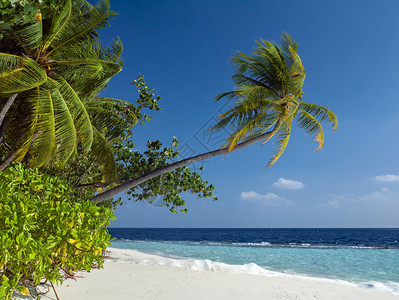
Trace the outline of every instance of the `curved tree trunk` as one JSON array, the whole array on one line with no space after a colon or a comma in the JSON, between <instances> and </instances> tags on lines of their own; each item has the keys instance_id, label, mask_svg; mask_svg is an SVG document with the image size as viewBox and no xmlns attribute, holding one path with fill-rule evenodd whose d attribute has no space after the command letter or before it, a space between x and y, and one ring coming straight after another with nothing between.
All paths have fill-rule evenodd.
<instances>
[{"instance_id":1,"label":"curved tree trunk","mask_svg":"<svg viewBox=\"0 0 399 300\"><path fill-rule=\"evenodd\" d=\"M0 163L0 171L4 171L8 166L8 165L14 161L14 157L13 156L15 153L15 151L11 153L4 161Z\"/></svg>"},{"instance_id":2,"label":"curved tree trunk","mask_svg":"<svg viewBox=\"0 0 399 300\"><path fill-rule=\"evenodd\" d=\"M19 150L13 150L9 155L3 162L0 162L0 171L4 171L8 166L10 164L14 161L14 154ZM33 143L36 139L42 132L36 132L38 133L34 133L31 140L31 143Z\"/></svg>"},{"instance_id":3,"label":"curved tree trunk","mask_svg":"<svg viewBox=\"0 0 399 300\"><path fill-rule=\"evenodd\" d=\"M122 192L138 185L142 183L174 170L188 165L193 163L217 156L222 155L229 154L228 147L216 150L205 153L185 159L179 161L166 166L155 170L148 173L137 178L127 181L120 185L110 189L91 198L90 202L100 203L104 201L108 198L112 197ZM253 144L259 141L267 139L277 132L281 124L280 119L274 127L273 130L265 133L249 140L241 143L236 146L231 152L238 150Z\"/></svg>"},{"instance_id":4,"label":"curved tree trunk","mask_svg":"<svg viewBox=\"0 0 399 300\"><path fill-rule=\"evenodd\" d=\"M3 121L0 126L0 143L2 142L7 126L10 118L8 117L10 116L5 116L5 119L4 117Z\"/></svg>"},{"instance_id":5,"label":"curved tree trunk","mask_svg":"<svg viewBox=\"0 0 399 300\"><path fill-rule=\"evenodd\" d=\"M4 120L6 114L12 105L18 94L15 94L9 97L8 98L5 104L1 110L0 113L0 126L1 126Z\"/></svg>"},{"instance_id":6,"label":"curved tree trunk","mask_svg":"<svg viewBox=\"0 0 399 300\"><path fill-rule=\"evenodd\" d=\"M0 112L0 143L2 140L7 126L8 120L8 118L6 118L6 115L9 110L14 102L18 94L19 93L17 93L9 97L8 97L8 98L5 104L2 108ZM13 160L13 156L14 152L12 152L7 159L0 164L0 171L3 171Z\"/></svg>"}]
</instances>

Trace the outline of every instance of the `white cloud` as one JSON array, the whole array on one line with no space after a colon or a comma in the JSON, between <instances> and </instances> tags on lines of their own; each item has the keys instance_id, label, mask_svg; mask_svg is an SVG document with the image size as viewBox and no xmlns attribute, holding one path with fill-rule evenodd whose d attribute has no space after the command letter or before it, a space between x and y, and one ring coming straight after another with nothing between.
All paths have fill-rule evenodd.
<instances>
[{"instance_id":1,"label":"white cloud","mask_svg":"<svg viewBox=\"0 0 399 300\"><path fill-rule=\"evenodd\" d=\"M331 208L338 209L342 206L341 205L340 202L336 200L330 200L329 202L328 200L328 204Z\"/></svg>"},{"instance_id":2,"label":"white cloud","mask_svg":"<svg viewBox=\"0 0 399 300\"><path fill-rule=\"evenodd\" d=\"M273 186L283 189L301 189L305 186L304 185L302 182L289 179L281 178L279 178L275 183L274 181Z\"/></svg>"},{"instance_id":3,"label":"white cloud","mask_svg":"<svg viewBox=\"0 0 399 300\"><path fill-rule=\"evenodd\" d=\"M362 202L375 203L385 203L392 202L393 200L393 194L388 191L383 189L383 191L382 192L378 191L372 192L359 197L358 200Z\"/></svg>"},{"instance_id":4,"label":"white cloud","mask_svg":"<svg viewBox=\"0 0 399 300\"><path fill-rule=\"evenodd\" d=\"M263 196L253 191L249 191L247 192L242 192L241 194L241 198L245 200L259 200L259 197Z\"/></svg>"},{"instance_id":5,"label":"white cloud","mask_svg":"<svg viewBox=\"0 0 399 300\"><path fill-rule=\"evenodd\" d=\"M324 208L331 209L337 209L341 208L341 204L340 201L337 200L337 198L333 198L335 199L329 200L329 201L318 204L317 207L319 208L326 209Z\"/></svg>"},{"instance_id":6,"label":"white cloud","mask_svg":"<svg viewBox=\"0 0 399 300\"><path fill-rule=\"evenodd\" d=\"M343 207L343 206L347 206L348 201L353 197L353 195L347 194L339 194L333 193L328 195L329 199L331 200L324 201L318 204L316 207L324 209L335 210L337 210Z\"/></svg>"},{"instance_id":7,"label":"white cloud","mask_svg":"<svg viewBox=\"0 0 399 300\"><path fill-rule=\"evenodd\" d=\"M380 182L399 182L399 175L379 175L374 177L375 179L376 180Z\"/></svg>"},{"instance_id":8,"label":"white cloud","mask_svg":"<svg viewBox=\"0 0 399 300\"><path fill-rule=\"evenodd\" d=\"M286 199L275 194L274 193L260 194L254 191L250 191L246 192L242 192L241 195L241 199L261 203L268 206L289 206L294 205L294 202Z\"/></svg>"}]
</instances>

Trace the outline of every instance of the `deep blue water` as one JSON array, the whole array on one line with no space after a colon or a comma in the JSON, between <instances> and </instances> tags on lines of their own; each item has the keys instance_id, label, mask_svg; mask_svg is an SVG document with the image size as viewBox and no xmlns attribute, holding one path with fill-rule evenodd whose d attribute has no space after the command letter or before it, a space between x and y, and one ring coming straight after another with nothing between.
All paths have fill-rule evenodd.
<instances>
[{"instance_id":1,"label":"deep blue water","mask_svg":"<svg viewBox=\"0 0 399 300\"><path fill-rule=\"evenodd\" d=\"M212 242L228 244L237 243L268 243L275 246L292 246L293 244L311 246L336 246L340 247L344 246L348 247L352 246L382 248L399 248L399 229L294 229L201 229L143 228L109 228L109 231L113 238L118 239L125 239L137 241L163 241Z\"/></svg>"},{"instance_id":2,"label":"deep blue water","mask_svg":"<svg viewBox=\"0 0 399 300\"><path fill-rule=\"evenodd\" d=\"M142 252L177 258L181 260L187 259L208 260L217 263L223 263L231 265L245 265L253 263L266 270L295 275L301 275L349 281L364 287L384 289L399 294L399 229L160 229L110 228L109 231L114 239L112 243L112 247L127 249L134 249Z\"/></svg>"}]
</instances>

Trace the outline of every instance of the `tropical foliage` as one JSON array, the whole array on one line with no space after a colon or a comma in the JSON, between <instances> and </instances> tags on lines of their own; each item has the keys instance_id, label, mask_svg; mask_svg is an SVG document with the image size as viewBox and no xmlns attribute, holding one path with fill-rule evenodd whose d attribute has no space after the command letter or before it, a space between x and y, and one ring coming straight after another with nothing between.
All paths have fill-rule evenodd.
<instances>
[{"instance_id":1,"label":"tropical foliage","mask_svg":"<svg viewBox=\"0 0 399 300\"><path fill-rule=\"evenodd\" d=\"M37 18L47 19L53 14L57 13L57 4L58 0L42 0L38 1L20 0L2 0L0 3L0 37L3 37L3 33L11 28L16 25L21 25L26 23L30 23L32 19Z\"/></svg>"},{"instance_id":2,"label":"tropical foliage","mask_svg":"<svg viewBox=\"0 0 399 300\"><path fill-rule=\"evenodd\" d=\"M134 133L126 120L126 116L118 113L122 110L128 109L132 111L136 117L135 122L142 125L152 118L147 111L157 111L161 109L159 102L162 98L154 94L154 89L147 86L142 75L131 83L138 88L138 99L127 106L114 105L98 106L103 102L97 102L94 107L87 108L92 117L93 123L104 114L113 119L113 125L105 128L108 137L112 134L116 136L110 144L116 163L118 177L111 182L104 182L101 166L95 160L95 155L79 153L61 169L54 165L47 166L41 169L48 174L62 178L73 185L72 194L74 201L92 198L96 193L120 184L156 169L173 163L177 158L180 152L178 148L179 141L174 137L171 146L164 148L159 140L147 142L147 150L138 151L134 142ZM187 192L193 193L199 198L211 198L216 200L213 194L214 186L202 178L202 174L183 167L163 176L149 180L129 190L127 199L138 202L142 201L167 206L171 212L187 212L186 203L183 199L183 195ZM122 203L120 198L114 200L110 198L101 204L113 207ZM118 103L117 99L109 99L108 104Z\"/></svg>"},{"instance_id":3,"label":"tropical foliage","mask_svg":"<svg viewBox=\"0 0 399 300\"><path fill-rule=\"evenodd\" d=\"M224 93L217 96L216 101L225 98L234 101L231 109L219 116L220 120L212 129L216 130L225 127L232 127L233 131L226 141L224 146L231 151L241 142L250 140L261 135L270 130L273 132L262 142L265 143L275 135L277 139L276 152L268 164L269 168L277 161L284 151L290 138L292 124L295 119L299 126L319 144L317 150L322 149L324 142L324 134L321 123L325 121L330 123L335 131L338 125L338 119L332 111L319 105L305 102L301 99L304 94L302 89L306 73L297 51L299 46L288 34L283 33L281 46L264 40L257 42L257 47L252 56L239 52L232 58L237 72L233 77L236 87L233 91Z\"/></svg>"},{"instance_id":4,"label":"tropical foliage","mask_svg":"<svg viewBox=\"0 0 399 300\"><path fill-rule=\"evenodd\" d=\"M187 212L186 201L182 199L182 194L189 192L196 195L199 198L212 198L214 201L219 199L213 195L214 186L207 181L203 180L200 173L191 170L187 167L182 167L147 181L139 185L133 187L127 191L128 199L138 202L143 201L154 203L154 200L159 200L154 204L164 205L173 213L179 213ZM178 148L179 144L179 140L174 136L171 147L162 147L162 144L159 140L147 142L147 150L142 153L137 151L132 151L134 145L128 138L115 146L117 163L120 170L119 176L121 183L130 180L133 176L136 177L147 174L153 170L169 165L177 158L180 152ZM205 170L201 166L200 171Z\"/></svg>"},{"instance_id":5,"label":"tropical foliage","mask_svg":"<svg viewBox=\"0 0 399 300\"><path fill-rule=\"evenodd\" d=\"M1 40L0 67L0 105L5 105L12 95L18 95L8 114L8 125L3 134L15 160L20 161L29 153L29 166L38 167L51 163L62 166L76 155L78 149L87 154L91 151L102 166L105 178L112 179L116 177L116 166L108 141L115 137L114 132L108 128L112 127L115 119L110 118L104 113L93 123L93 117L97 116L108 107L117 105L121 107L119 114L123 114L132 127L136 118L128 108L129 104L123 101L106 99L96 97L111 78L122 69L122 44L118 38L106 48L102 48L97 39L97 30L105 26L112 15L108 1L102 1L95 7L83 0L64 0L49 19L38 17L12 27Z\"/></svg>"},{"instance_id":6,"label":"tropical foliage","mask_svg":"<svg viewBox=\"0 0 399 300\"><path fill-rule=\"evenodd\" d=\"M0 174L0 299L11 299L14 289L24 294L28 294L27 287L33 289L39 284L47 281L51 283L60 283L66 278L72 276L75 271L83 269L88 271L93 267L101 267L104 259L101 255L101 249L105 249L109 244L110 236L105 228L114 217L111 209L97 206L87 201L77 202L70 198L71 188L68 183L57 178L42 174L35 168L25 168L21 163L15 163Z\"/></svg>"}]
</instances>

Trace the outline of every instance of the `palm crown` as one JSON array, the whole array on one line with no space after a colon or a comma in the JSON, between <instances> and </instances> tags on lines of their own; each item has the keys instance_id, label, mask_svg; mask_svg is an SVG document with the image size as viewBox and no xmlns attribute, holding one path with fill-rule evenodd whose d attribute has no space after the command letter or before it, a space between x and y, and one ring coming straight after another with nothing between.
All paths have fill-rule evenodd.
<instances>
[{"instance_id":1,"label":"palm crown","mask_svg":"<svg viewBox=\"0 0 399 300\"><path fill-rule=\"evenodd\" d=\"M100 164L104 167L105 175L110 178L116 175L116 167L112 152L107 142L106 130L112 127L112 118L107 118L107 114L102 113L102 121L97 120L93 124L92 117L116 105L123 107L127 103L122 103L118 100L95 97L106 85L110 78L122 69L122 45L119 39L106 48L102 48L97 41L97 30L105 25L112 14L109 10L109 1L103 0L95 7L83 0L64 0L57 13L45 22L41 19L40 12L30 24L19 26L17 30L7 36L6 43L0 40L0 103L4 103L6 98L18 92L18 99L10 113L10 121L7 127L7 135L12 148L19 150L14 153L15 160L22 160L28 151L30 155L30 165L39 167L53 160L62 166L76 153L78 146L86 153L93 152Z\"/></svg>"},{"instance_id":2,"label":"palm crown","mask_svg":"<svg viewBox=\"0 0 399 300\"><path fill-rule=\"evenodd\" d=\"M217 102L224 97L235 101L232 108L219 116L219 122L212 128L216 130L225 127L234 127L233 131L223 144L231 151L241 142L247 141L263 134L272 128L272 134L267 135L264 144L276 134L277 140L276 152L269 162L268 167L274 164L283 153L289 141L292 124L295 119L300 127L318 143L317 151L322 148L324 143L324 134L321 123L325 121L330 123L335 131L338 125L338 119L332 111L324 107L302 101L303 93L302 89L306 73L300 58L297 53L298 45L287 33L283 33L281 46L264 40L257 42L257 47L252 56L239 52L232 58L237 72L233 77L236 87L233 91L220 94L216 97Z\"/></svg>"}]
</instances>

